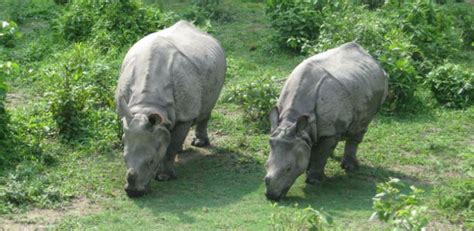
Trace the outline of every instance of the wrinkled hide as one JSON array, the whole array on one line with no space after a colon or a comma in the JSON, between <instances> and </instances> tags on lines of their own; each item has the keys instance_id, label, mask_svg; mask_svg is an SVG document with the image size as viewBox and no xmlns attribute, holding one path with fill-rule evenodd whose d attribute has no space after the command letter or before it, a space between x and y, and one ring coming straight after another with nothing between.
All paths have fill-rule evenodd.
<instances>
[{"instance_id":1,"label":"wrinkled hide","mask_svg":"<svg viewBox=\"0 0 474 231\"><path fill-rule=\"evenodd\" d=\"M180 149L189 128L194 122L206 121L205 131L210 113L216 102L223 85L226 68L225 55L217 40L197 29L191 23L181 21L166 29L146 36L131 47L123 62L115 98L116 98L118 113L124 125L124 152L127 169L127 182L125 188L129 196L140 196L147 190L147 186L156 174L159 166L165 166L164 159L168 156L172 160L176 152ZM207 138L207 133L205 133L202 139Z\"/></svg>"},{"instance_id":2,"label":"wrinkled hide","mask_svg":"<svg viewBox=\"0 0 474 231\"><path fill-rule=\"evenodd\" d=\"M270 139L271 151L267 165L267 175L265 179L267 187L267 196L271 199L280 199L292 185L296 178L304 172L311 160L311 164L321 162L324 169L325 160L320 159L336 146L338 140L350 139L352 143L357 144L355 137L360 141L370 122L382 104L386 96L388 84L386 74L377 61L370 56L362 47L355 43L348 43L309 58L298 65L288 78L281 92L277 106L270 114L270 119L272 126L272 133ZM289 173L284 177L275 173L282 172L290 166L297 166L299 162L307 165ZM304 117L308 118L306 123L299 125L299 121ZM330 145L330 147L317 147L322 140L326 141L322 145ZM351 147L346 152L355 154L355 149ZM290 130L300 127L296 133ZM316 153L322 149L326 153ZM288 148L288 144L292 144L293 148ZM337 141L331 143L331 139Z\"/></svg>"}]
</instances>

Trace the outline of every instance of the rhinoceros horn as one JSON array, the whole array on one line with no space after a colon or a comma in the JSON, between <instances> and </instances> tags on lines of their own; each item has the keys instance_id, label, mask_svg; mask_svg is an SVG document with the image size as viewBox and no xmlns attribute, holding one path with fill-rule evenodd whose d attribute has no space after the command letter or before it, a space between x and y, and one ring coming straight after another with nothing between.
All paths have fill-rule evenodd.
<instances>
[{"instance_id":1,"label":"rhinoceros horn","mask_svg":"<svg viewBox=\"0 0 474 231\"><path fill-rule=\"evenodd\" d=\"M121 97L119 100L119 107L118 109L119 113L123 115L128 125L130 122L133 118L133 116L127 103L126 102L124 97Z\"/></svg>"}]
</instances>

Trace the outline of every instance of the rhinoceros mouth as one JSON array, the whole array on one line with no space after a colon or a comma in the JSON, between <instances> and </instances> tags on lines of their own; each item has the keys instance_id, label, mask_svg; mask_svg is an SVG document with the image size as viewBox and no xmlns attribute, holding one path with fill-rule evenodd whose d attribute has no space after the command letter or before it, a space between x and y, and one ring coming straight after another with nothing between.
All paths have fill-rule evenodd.
<instances>
[{"instance_id":1,"label":"rhinoceros mouth","mask_svg":"<svg viewBox=\"0 0 474 231\"><path fill-rule=\"evenodd\" d=\"M132 198L136 198L141 197L144 195L145 195L146 191L145 190L141 191L135 190L125 189L126 192L128 197Z\"/></svg>"},{"instance_id":2,"label":"rhinoceros mouth","mask_svg":"<svg viewBox=\"0 0 474 231\"><path fill-rule=\"evenodd\" d=\"M274 201L278 201L285 197L290 188L291 187L287 187L285 188L279 193L275 193L267 191L265 194L267 198L268 199Z\"/></svg>"}]
</instances>

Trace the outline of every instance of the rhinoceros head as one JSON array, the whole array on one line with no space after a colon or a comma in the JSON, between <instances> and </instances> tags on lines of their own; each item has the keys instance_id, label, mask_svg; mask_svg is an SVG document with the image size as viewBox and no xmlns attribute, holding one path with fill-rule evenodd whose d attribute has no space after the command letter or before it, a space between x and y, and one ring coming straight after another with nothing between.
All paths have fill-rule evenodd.
<instances>
[{"instance_id":1,"label":"rhinoceros head","mask_svg":"<svg viewBox=\"0 0 474 231\"><path fill-rule=\"evenodd\" d=\"M141 114L136 114L132 116L124 100L120 105L121 114L124 115L122 119L124 131L123 139L124 149L124 157L127 169L126 178L125 190L130 197L138 197L144 195L148 188L149 183L155 176L159 164L163 159L170 141L170 133L164 125L166 123L164 118L158 113L149 115Z\"/></svg>"},{"instance_id":2,"label":"rhinoceros head","mask_svg":"<svg viewBox=\"0 0 474 231\"><path fill-rule=\"evenodd\" d=\"M308 141L309 137L304 131L308 125L308 116L301 116L296 123L290 124L279 124L278 117L279 119L278 109L274 108L270 114L270 120L272 124L272 133L270 139L270 147L271 151L266 164L267 175L265 176L266 192L266 198L273 200L278 200L284 197L298 176L305 172L309 162L311 149Z\"/></svg>"}]
</instances>

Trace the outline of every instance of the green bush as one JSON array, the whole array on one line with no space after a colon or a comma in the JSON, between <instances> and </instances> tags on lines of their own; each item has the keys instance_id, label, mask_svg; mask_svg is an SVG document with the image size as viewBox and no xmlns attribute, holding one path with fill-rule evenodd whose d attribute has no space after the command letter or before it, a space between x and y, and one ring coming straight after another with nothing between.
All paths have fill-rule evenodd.
<instances>
[{"instance_id":1,"label":"green bush","mask_svg":"<svg viewBox=\"0 0 474 231\"><path fill-rule=\"evenodd\" d=\"M432 62L436 64L441 62L445 59L457 53L462 46L462 32L455 24L455 18L446 12L438 5L428 0L417 0L415 1L408 1L401 4L396 1L384 6L383 16L388 18L399 28L407 34L411 35L411 42L416 46L420 53L413 57L421 62L423 61ZM419 68L425 75L430 71Z\"/></svg>"},{"instance_id":2,"label":"green bush","mask_svg":"<svg viewBox=\"0 0 474 231\"><path fill-rule=\"evenodd\" d=\"M15 45L16 40L20 37L16 23L12 21L4 21L0 20L0 45L1 45L5 47L14 47Z\"/></svg>"},{"instance_id":3,"label":"green bush","mask_svg":"<svg viewBox=\"0 0 474 231\"><path fill-rule=\"evenodd\" d=\"M12 20L20 24L30 21L48 20L54 17L58 9L57 5L53 1L49 0L2 0L0 3L0 8L5 6L5 17L10 20Z\"/></svg>"},{"instance_id":4,"label":"green bush","mask_svg":"<svg viewBox=\"0 0 474 231\"><path fill-rule=\"evenodd\" d=\"M267 5L267 13L272 21L272 25L278 32L282 43L305 54L316 54L338 46L348 42L355 41L363 46L375 58L379 60L389 76L389 95L386 101L385 111L397 111L410 109L414 101L415 93L421 82L420 77L428 73L445 58L455 55L462 45L461 31L455 27L455 19L438 5L426 0L409 1L402 3L398 1L387 1L383 4L373 0L373 7L382 7L375 11L368 11L363 5L372 1L333 1L329 3L324 1L282 0L268 0Z\"/></svg>"},{"instance_id":5,"label":"green bush","mask_svg":"<svg viewBox=\"0 0 474 231\"><path fill-rule=\"evenodd\" d=\"M170 24L175 19L169 14L162 13L161 9L144 6L139 1L131 0L129 1L77 1L69 5L65 12L56 22L58 30L63 37L70 41L76 41L93 40L98 47L106 51L112 48L127 48L145 35L159 30Z\"/></svg>"},{"instance_id":6,"label":"green bush","mask_svg":"<svg viewBox=\"0 0 474 231\"><path fill-rule=\"evenodd\" d=\"M469 47L474 48L474 5L467 3L458 3L454 4L447 4L442 7L446 13L455 17L455 26L462 30L462 35L463 41L465 46Z\"/></svg>"},{"instance_id":7,"label":"green bush","mask_svg":"<svg viewBox=\"0 0 474 231\"><path fill-rule=\"evenodd\" d=\"M357 0L359 1L355 1L359 4L365 5L366 6L370 9L375 9L380 7L384 5L385 1L386 0Z\"/></svg>"},{"instance_id":8,"label":"green bush","mask_svg":"<svg viewBox=\"0 0 474 231\"><path fill-rule=\"evenodd\" d=\"M268 115L270 111L276 104L279 94L279 87L277 87L275 77L259 77L248 83L238 84L230 87L230 91L225 97L225 101L235 103L241 105L245 112L244 117L246 120L255 123L256 127L262 130L268 131L269 126Z\"/></svg>"},{"instance_id":9,"label":"green bush","mask_svg":"<svg viewBox=\"0 0 474 231\"><path fill-rule=\"evenodd\" d=\"M291 0L293 1L285 0L268 0L266 13L270 18L272 27L278 31L278 35L277 39L278 43L284 46L287 46L293 49L299 49L303 40L316 40L319 35L320 26L325 18L321 15L321 11L324 1L305 1Z\"/></svg>"},{"instance_id":10,"label":"green bush","mask_svg":"<svg viewBox=\"0 0 474 231\"><path fill-rule=\"evenodd\" d=\"M427 209L427 207L421 205L421 193L424 191L413 186L410 187L411 191L409 194L402 194L400 190L406 186L398 179L392 177L388 182L377 184L377 194L373 199L373 207L375 211L370 220L372 220L376 217L382 221L389 222L398 230L424 230L424 227L429 223L424 213Z\"/></svg>"},{"instance_id":11,"label":"green bush","mask_svg":"<svg viewBox=\"0 0 474 231\"><path fill-rule=\"evenodd\" d=\"M72 4L68 10L59 18L60 22L59 26L63 37L69 41L81 41L87 39L91 33L94 22L95 13L92 4L89 5L85 4Z\"/></svg>"},{"instance_id":12,"label":"green bush","mask_svg":"<svg viewBox=\"0 0 474 231\"><path fill-rule=\"evenodd\" d=\"M369 12L361 6L350 5L347 3L339 5L338 11L333 11L332 8L323 8L322 12L326 15L324 20L320 26L320 32L317 40L300 39L292 45L294 37L288 40L291 46L300 46L302 52L308 54L316 54L341 45L347 42L354 41L360 44L381 63L385 70L389 75L389 93L386 103L386 110L391 111L404 110L409 107L419 83L419 74L416 68L420 65L412 58L418 50L412 43L409 36L395 26L393 20L382 17L376 12Z\"/></svg>"},{"instance_id":13,"label":"green bush","mask_svg":"<svg viewBox=\"0 0 474 231\"><path fill-rule=\"evenodd\" d=\"M461 66L450 63L446 63L430 72L427 76L426 81L434 95L435 99L441 104L446 107L457 108L466 108L474 103L474 73L465 69Z\"/></svg>"},{"instance_id":14,"label":"green bush","mask_svg":"<svg viewBox=\"0 0 474 231\"><path fill-rule=\"evenodd\" d=\"M115 87L116 75L120 65L117 60L110 60L110 56L104 57L93 48L84 44L78 43L72 49L60 54L55 58L62 61L54 65L45 68L41 73L43 79L49 82L49 86L48 91L45 96L49 99L50 105L50 110L57 125L59 134L68 139L72 138L85 133L90 132L87 122L90 111L105 107L108 108L113 107L113 88Z\"/></svg>"},{"instance_id":15,"label":"green bush","mask_svg":"<svg viewBox=\"0 0 474 231\"><path fill-rule=\"evenodd\" d=\"M233 17L232 12L226 10L222 7L220 0L194 0L192 6L183 12L182 16L186 19L191 21L195 24L199 26L204 26L204 30L208 32L213 32L207 28L210 24L210 20L212 20L223 23L232 21Z\"/></svg>"}]
</instances>

